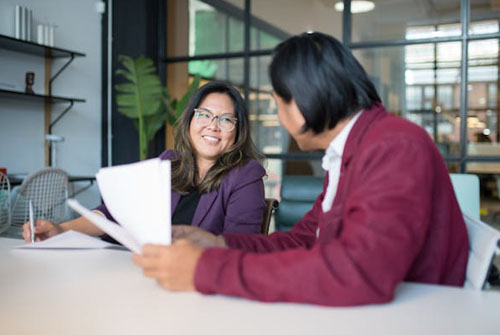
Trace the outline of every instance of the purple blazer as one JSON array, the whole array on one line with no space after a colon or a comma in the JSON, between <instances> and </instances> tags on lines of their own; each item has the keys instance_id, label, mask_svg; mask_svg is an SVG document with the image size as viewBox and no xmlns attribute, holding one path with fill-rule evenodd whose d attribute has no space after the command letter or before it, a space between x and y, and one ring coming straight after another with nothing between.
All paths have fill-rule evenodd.
<instances>
[{"instance_id":1,"label":"purple blazer","mask_svg":"<svg viewBox=\"0 0 500 335\"><path fill-rule=\"evenodd\" d=\"M243 166L239 168L234 168L227 173L224 177L218 189L208 193L202 194L198 204L191 224L213 233L217 234L229 232L242 233L259 233L263 218L264 211L266 207L264 190L263 177L266 173L261 164L254 160L251 160ZM172 190L171 193L171 211L173 214L180 199L181 195ZM166 150L158 157L163 160L175 158L176 153L174 150ZM100 211L109 219L115 221L103 203L95 209Z\"/></svg>"}]
</instances>

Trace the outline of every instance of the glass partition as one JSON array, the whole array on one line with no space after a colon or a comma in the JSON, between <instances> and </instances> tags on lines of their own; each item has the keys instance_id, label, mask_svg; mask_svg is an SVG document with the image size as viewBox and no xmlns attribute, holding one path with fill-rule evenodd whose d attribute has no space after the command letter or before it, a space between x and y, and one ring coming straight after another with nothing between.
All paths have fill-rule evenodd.
<instances>
[{"instance_id":1,"label":"glass partition","mask_svg":"<svg viewBox=\"0 0 500 335\"><path fill-rule=\"evenodd\" d=\"M400 1L373 1L374 5L374 9L366 12L352 14L352 29L353 33L352 42L362 42L388 40L396 40L432 37L458 36L461 34L460 27L460 0L438 1L425 1L404 0ZM408 28L413 28L412 34L408 36ZM446 24L451 22L451 26Z\"/></svg>"}]
</instances>

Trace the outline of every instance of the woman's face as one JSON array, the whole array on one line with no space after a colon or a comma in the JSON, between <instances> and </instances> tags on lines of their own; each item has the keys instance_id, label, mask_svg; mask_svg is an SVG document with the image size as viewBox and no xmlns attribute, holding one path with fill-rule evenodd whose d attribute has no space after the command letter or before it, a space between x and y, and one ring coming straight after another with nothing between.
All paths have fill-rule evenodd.
<instances>
[{"instance_id":1,"label":"woman's face","mask_svg":"<svg viewBox=\"0 0 500 335\"><path fill-rule=\"evenodd\" d=\"M318 148L316 141L315 142L313 133L309 130L304 133L302 131L305 124L305 119L296 104L294 99L287 103L280 96L273 92L273 96L276 102L278 111L278 116L282 125L287 131L296 141L300 149L304 151L317 150Z\"/></svg>"},{"instance_id":2,"label":"woman's face","mask_svg":"<svg viewBox=\"0 0 500 335\"><path fill-rule=\"evenodd\" d=\"M211 119L207 125L202 125L200 121L194 114L190 123L189 133L191 142L195 151L198 160L202 159L214 162L224 152L234 144L237 130L237 125L233 130L229 131L221 129L218 124L217 119ZM207 111L215 116L222 117L236 118L233 101L226 93L209 93L202 101L197 108L198 110Z\"/></svg>"}]
</instances>

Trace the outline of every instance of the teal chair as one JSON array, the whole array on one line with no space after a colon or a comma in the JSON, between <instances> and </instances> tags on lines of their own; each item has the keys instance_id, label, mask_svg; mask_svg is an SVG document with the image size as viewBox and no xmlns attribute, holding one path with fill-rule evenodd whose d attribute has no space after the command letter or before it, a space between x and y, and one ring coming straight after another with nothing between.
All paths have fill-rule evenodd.
<instances>
[{"instance_id":1,"label":"teal chair","mask_svg":"<svg viewBox=\"0 0 500 335\"><path fill-rule=\"evenodd\" d=\"M295 223L297 223L312 207L316 198L322 192L324 177L304 176L283 176L282 180L279 207L275 213L275 227L276 231L289 231Z\"/></svg>"},{"instance_id":2,"label":"teal chair","mask_svg":"<svg viewBox=\"0 0 500 335\"><path fill-rule=\"evenodd\" d=\"M474 219L479 220L480 218L480 192L479 179L477 175L471 174L455 174L451 173L450 176L457 199L457 200L462 211L466 213Z\"/></svg>"}]
</instances>

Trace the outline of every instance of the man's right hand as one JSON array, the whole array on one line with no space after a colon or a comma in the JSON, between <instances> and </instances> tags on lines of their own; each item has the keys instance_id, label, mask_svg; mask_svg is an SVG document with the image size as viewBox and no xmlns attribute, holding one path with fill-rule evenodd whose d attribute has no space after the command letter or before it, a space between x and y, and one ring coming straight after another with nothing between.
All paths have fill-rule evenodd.
<instances>
[{"instance_id":1,"label":"man's right hand","mask_svg":"<svg viewBox=\"0 0 500 335\"><path fill-rule=\"evenodd\" d=\"M53 223L47 220L37 219L35 222L35 226L34 230L35 236L35 242L39 242L61 233L65 230L60 226ZM31 233L30 223L26 222L23 226L23 234L22 232L23 237L27 243L31 243Z\"/></svg>"}]
</instances>

